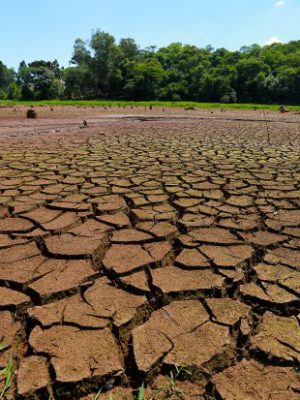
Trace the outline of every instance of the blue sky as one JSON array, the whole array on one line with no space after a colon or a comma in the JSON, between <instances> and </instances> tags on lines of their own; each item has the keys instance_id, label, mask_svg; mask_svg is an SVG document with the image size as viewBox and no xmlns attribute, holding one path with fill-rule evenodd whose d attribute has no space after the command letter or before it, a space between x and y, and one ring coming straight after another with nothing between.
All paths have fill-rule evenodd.
<instances>
[{"instance_id":1,"label":"blue sky","mask_svg":"<svg viewBox=\"0 0 300 400\"><path fill-rule=\"evenodd\" d=\"M203 46L210 44L215 48L225 47L231 50L239 49L243 45L249 45L255 43L263 44L268 41L279 40L286 42L300 39L300 0L1 0L0 15L0 60L10 67L16 67L23 58L27 63L37 59L52 60L56 57L61 65L67 66L71 57L74 40L79 37L85 40L90 38L92 31L98 29L104 30L114 35L117 40L123 37L133 37L142 48L153 44L160 47L176 41Z\"/></svg>"}]
</instances>

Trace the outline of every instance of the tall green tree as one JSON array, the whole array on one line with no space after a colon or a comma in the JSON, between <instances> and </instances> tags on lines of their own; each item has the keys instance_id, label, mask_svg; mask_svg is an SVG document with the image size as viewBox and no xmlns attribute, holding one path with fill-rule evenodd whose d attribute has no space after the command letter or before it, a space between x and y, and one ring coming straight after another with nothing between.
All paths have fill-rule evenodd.
<instances>
[{"instance_id":1,"label":"tall green tree","mask_svg":"<svg viewBox=\"0 0 300 400\"><path fill-rule=\"evenodd\" d=\"M0 99L10 99L19 98L20 96L20 91L16 83L16 74L14 70L9 68L0 61Z\"/></svg>"}]
</instances>

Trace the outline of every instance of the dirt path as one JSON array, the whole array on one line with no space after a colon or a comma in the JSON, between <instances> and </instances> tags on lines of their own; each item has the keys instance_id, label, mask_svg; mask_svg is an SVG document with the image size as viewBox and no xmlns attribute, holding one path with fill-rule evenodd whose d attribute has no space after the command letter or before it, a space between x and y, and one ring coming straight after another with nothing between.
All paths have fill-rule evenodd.
<instances>
[{"instance_id":1,"label":"dirt path","mask_svg":"<svg viewBox=\"0 0 300 400\"><path fill-rule=\"evenodd\" d=\"M300 332L299 328L300 284L300 145L299 115L282 116L276 114L268 115L269 144L265 122L260 114L232 112L225 117L219 112L190 113L157 111L154 115L147 111L94 110L41 110L39 119L32 121L24 120L23 109L0 111L0 344L0 368L6 367L12 354L14 378L6 398L31 399L92 399L101 387L100 400L108 399L111 392L114 400L131 399L135 389L145 382L147 399L266 400L300 399ZM179 380L174 387L167 378L172 372ZM88 121L88 128L80 128L84 119ZM0 393L5 383L0 374Z\"/></svg>"}]
</instances>

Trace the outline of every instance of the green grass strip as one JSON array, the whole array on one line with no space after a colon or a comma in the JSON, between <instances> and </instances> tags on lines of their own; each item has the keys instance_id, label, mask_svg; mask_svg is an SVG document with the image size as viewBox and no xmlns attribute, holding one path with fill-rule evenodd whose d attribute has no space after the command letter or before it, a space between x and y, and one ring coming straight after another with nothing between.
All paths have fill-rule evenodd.
<instances>
[{"instance_id":1,"label":"green grass strip","mask_svg":"<svg viewBox=\"0 0 300 400\"><path fill-rule=\"evenodd\" d=\"M99 107L126 107L130 106L149 107L150 105L154 107L160 107L183 108L192 107L196 109L218 109L249 110L262 110L279 111L280 105L272 104L252 104L234 103L230 104L220 103L211 103L189 102L154 101L130 101L108 100L55 100L33 101L0 100L0 105L5 106L15 106L19 105L32 106L73 106L92 107L90 106ZM300 106L295 105L291 106L286 106L286 108L292 111L300 111Z\"/></svg>"}]
</instances>

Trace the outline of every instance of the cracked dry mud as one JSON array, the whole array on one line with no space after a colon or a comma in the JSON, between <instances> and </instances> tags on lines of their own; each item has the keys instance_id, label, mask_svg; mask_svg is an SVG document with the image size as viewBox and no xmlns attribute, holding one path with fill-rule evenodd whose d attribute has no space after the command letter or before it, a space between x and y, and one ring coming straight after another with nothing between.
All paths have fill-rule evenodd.
<instances>
[{"instance_id":1,"label":"cracked dry mud","mask_svg":"<svg viewBox=\"0 0 300 400\"><path fill-rule=\"evenodd\" d=\"M0 368L4 368L12 354L14 373L13 381L6 399L92 399L101 387L100 399L131 399L143 381L148 399L285 400L300 399L300 140L299 119L281 121L270 115L271 144L267 144L266 127L257 113L225 112L222 118L211 119L206 112L199 121L186 113L182 120L164 112L164 119L112 117L97 120L97 110L86 110L95 120L89 129L73 128L82 112L74 109L70 125L60 119L63 132L53 131L53 120L45 118L32 122L1 118L0 150ZM167 378L176 367L186 366L179 378L175 392L171 393ZM0 393L4 386L4 378L0 374Z\"/></svg>"}]
</instances>

